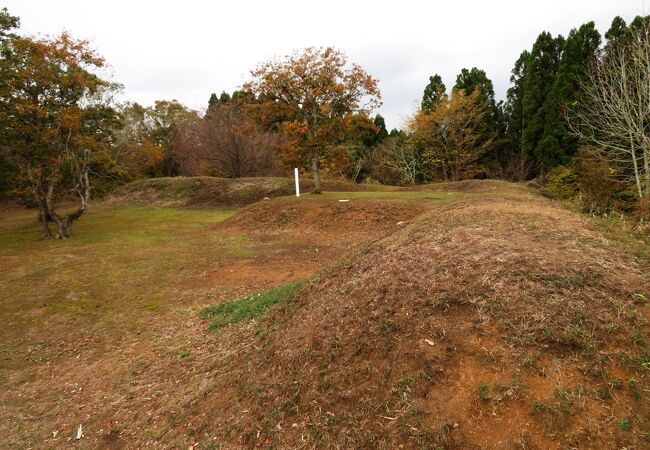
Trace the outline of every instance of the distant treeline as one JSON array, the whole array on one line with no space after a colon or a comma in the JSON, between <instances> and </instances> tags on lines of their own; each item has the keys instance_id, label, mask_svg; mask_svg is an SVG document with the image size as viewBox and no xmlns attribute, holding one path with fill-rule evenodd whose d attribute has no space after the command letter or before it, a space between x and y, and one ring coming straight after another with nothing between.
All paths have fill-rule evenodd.
<instances>
[{"instance_id":1,"label":"distant treeline","mask_svg":"<svg viewBox=\"0 0 650 450\"><path fill-rule=\"evenodd\" d=\"M249 81L234 93L211 94L204 111L194 111L174 100L161 100L148 107L133 103L115 103L114 96L122 87L102 77L105 61L86 43L64 34L55 38L34 38L15 34L20 22L4 8L0 13L0 190L39 208L45 235L49 236L48 221L57 223L57 237L64 237L72 223L83 213L91 193L100 194L121 183L150 176L207 175L226 177L285 175L295 166L310 173L319 192L321 172L361 182L404 184L472 178L537 179L560 197L583 196L590 209L605 211L635 202L650 193L650 135L644 84L650 70L642 56L649 39L649 17L637 17L629 24L617 16L603 38L591 21L561 37L542 32L529 50L523 51L514 65L506 101L496 101L492 82L481 68L462 69L450 91L437 73L431 76L424 89L420 108L414 112L403 130L387 130L383 117L372 112L382 104L376 80L334 48L309 48L263 63L251 71ZM79 210L65 217L56 213L56 198L79 198Z\"/></svg>"}]
</instances>

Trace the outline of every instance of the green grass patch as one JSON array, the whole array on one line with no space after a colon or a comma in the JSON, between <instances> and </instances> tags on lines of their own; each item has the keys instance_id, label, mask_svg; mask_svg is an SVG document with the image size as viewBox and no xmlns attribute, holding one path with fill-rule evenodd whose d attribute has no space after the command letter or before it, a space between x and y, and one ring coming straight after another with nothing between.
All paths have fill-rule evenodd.
<instances>
[{"instance_id":1,"label":"green grass patch","mask_svg":"<svg viewBox=\"0 0 650 450\"><path fill-rule=\"evenodd\" d=\"M255 292L245 297L235 300L204 308L201 313L202 317L210 319L209 330L217 330L229 324L248 321L264 314L272 305L288 302L302 285L304 284L304 280L298 280L264 291Z\"/></svg>"},{"instance_id":2,"label":"green grass patch","mask_svg":"<svg viewBox=\"0 0 650 450\"><path fill-rule=\"evenodd\" d=\"M0 286L4 287L0 306L0 318L17 321L24 325L42 323L52 314L61 314L86 319L93 323L100 321L109 329L108 323L125 322L162 309L177 300L180 282L198 271L210 269L214 263L235 253L245 253L249 244L244 237L225 235L212 227L235 214L235 210L193 210L162 207L119 207L99 203L73 225L73 238L63 241L43 241L35 210L14 209L0 212L3 216L0 229Z\"/></svg>"}]
</instances>

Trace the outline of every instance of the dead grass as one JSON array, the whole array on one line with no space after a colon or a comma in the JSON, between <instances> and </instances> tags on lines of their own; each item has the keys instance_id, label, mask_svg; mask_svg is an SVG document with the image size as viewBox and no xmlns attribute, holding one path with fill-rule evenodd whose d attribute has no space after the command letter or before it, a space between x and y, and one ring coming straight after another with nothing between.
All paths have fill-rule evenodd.
<instances>
[{"instance_id":1,"label":"dead grass","mask_svg":"<svg viewBox=\"0 0 650 450\"><path fill-rule=\"evenodd\" d=\"M648 296L648 263L611 244L611 238L588 219L556 206L522 186L490 182L482 192L478 182L460 200L425 214L306 286L291 303L291 309L276 312L268 319L275 327L258 346L234 359L215 386L234 386L254 382L255 390L231 399L219 396L219 411L247 411L218 416L227 423L238 424L229 435L216 432L218 441L256 446L302 447L371 445L418 447L422 435L433 445L448 448L506 448L520 444L539 448L640 446L642 432L650 426L647 397L648 354L641 342L648 333L647 306L634 301L639 295ZM627 379L636 379L635 389L622 389L611 395L607 386L614 378ZM526 374L519 369L524 354L537 353ZM617 423L624 416L638 431L620 429ZM288 411L281 407L290 396L295 399ZM254 362L254 372L242 361ZM328 419L321 416L328 411L335 415ZM413 420L413 409L422 412Z\"/></svg>"},{"instance_id":2,"label":"dead grass","mask_svg":"<svg viewBox=\"0 0 650 450\"><path fill-rule=\"evenodd\" d=\"M219 330L218 338L206 333L209 319L200 319L198 312L204 307L307 278L382 234L386 226L395 227L393 220L388 225L375 219L376 229L364 229L362 234L329 226L331 235L260 235L249 229L234 230L221 225L238 210L172 207L99 202L75 224L73 240L42 242L34 212L3 203L0 208L0 317L4 325L0 331L0 433L3 437L1 448L59 448L78 444L72 438L79 424L83 424L85 437L78 443L81 447L120 448L138 446L188 447L197 441L187 422L207 412L194 410L196 403L211 392L213 380L242 347L253 345L275 329L275 325L259 319L250 324L245 321ZM423 211L413 203L398 209L411 217ZM296 205L310 214L311 207L334 199L321 199ZM234 335L251 327L250 340L240 340ZM242 393L257 389L253 383L239 388ZM390 210L393 199L384 199L382 205ZM363 221L363 206L355 217ZM335 217L322 216L323 225ZM436 202L426 200L429 208Z\"/></svg>"},{"instance_id":3,"label":"dead grass","mask_svg":"<svg viewBox=\"0 0 650 450\"><path fill-rule=\"evenodd\" d=\"M255 205L222 222L229 214L220 211L99 207L105 227L84 216L73 243L40 243L33 218L10 215L11 225L0 230L1 282L12 296L1 304L3 354L10 355L0 367L2 384L0 430L8 447L65 447L80 422L85 426L81 447L310 448L440 448L450 449L529 448L644 448L650 427L648 333L648 263L592 220L559 207L522 186L490 181L430 186L369 199L365 194L329 194L317 199L275 199ZM293 298L251 321L243 321L207 334L208 320L199 318L200 308L312 276ZM464 191L447 203L452 188Z\"/></svg>"},{"instance_id":4,"label":"dead grass","mask_svg":"<svg viewBox=\"0 0 650 450\"><path fill-rule=\"evenodd\" d=\"M172 206L207 207L240 207L260 201L266 197L270 198L294 194L294 181L290 178L275 178L265 177L231 179L210 177L175 177L137 180L121 188L111 197L110 201L119 205L138 204ZM327 179L322 182L323 191L354 191L387 192L398 189L387 186L351 183L345 180ZM301 190L305 194L313 190L313 182L308 179L302 179L300 184Z\"/></svg>"}]
</instances>

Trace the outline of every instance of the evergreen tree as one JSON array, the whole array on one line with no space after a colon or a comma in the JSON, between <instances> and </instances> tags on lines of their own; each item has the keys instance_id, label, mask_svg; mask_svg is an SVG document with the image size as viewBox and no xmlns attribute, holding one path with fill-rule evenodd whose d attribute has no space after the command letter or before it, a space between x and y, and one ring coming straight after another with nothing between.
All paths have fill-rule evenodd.
<instances>
[{"instance_id":1,"label":"evergreen tree","mask_svg":"<svg viewBox=\"0 0 650 450\"><path fill-rule=\"evenodd\" d=\"M493 84L484 71L474 67L470 70L463 68L457 78L453 89L463 89L466 95L471 95L477 88L480 92L479 99L486 103L488 110L488 114L493 113L496 105Z\"/></svg>"},{"instance_id":2,"label":"evergreen tree","mask_svg":"<svg viewBox=\"0 0 650 450\"><path fill-rule=\"evenodd\" d=\"M536 175L539 171L540 164L536 159L537 154L535 150L543 136L545 123L544 106L549 93L553 86L560 62L564 40L563 36L553 37L549 32L544 32L539 35L525 64L525 74L522 78L522 111L523 127L521 143L522 159L532 167L533 173L528 175Z\"/></svg>"},{"instance_id":3,"label":"evergreen tree","mask_svg":"<svg viewBox=\"0 0 650 450\"><path fill-rule=\"evenodd\" d=\"M543 106L544 126L542 137L534 151L534 156L541 170L545 171L555 166L567 163L577 150L578 145L574 136L568 131L565 118L566 107L577 100L579 79L583 76L590 62L597 57L601 41L600 33L596 29L593 21L571 31L564 45L557 74Z\"/></svg>"},{"instance_id":4,"label":"evergreen tree","mask_svg":"<svg viewBox=\"0 0 650 450\"><path fill-rule=\"evenodd\" d=\"M629 26L629 32L635 33L642 32L647 29L650 22L650 15L646 16L636 16Z\"/></svg>"},{"instance_id":5,"label":"evergreen tree","mask_svg":"<svg viewBox=\"0 0 650 450\"><path fill-rule=\"evenodd\" d=\"M219 102L219 100L216 94L217 93L212 93L209 100L208 105L208 111L214 108Z\"/></svg>"},{"instance_id":6,"label":"evergreen tree","mask_svg":"<svg viewBox=\"0 0 650 450\"><path fill-rule=\"evenodd\" d=\"M219 103L224 104L230 103L232 99L230 95L227 92L223 91L222 92L219 98Z\"/></svg>"},{"instance_id":7,"label":"evergreen tree","mask_svg":"<svg viewBox=\"0 0 650 450\"><path fill-rule=\"evenodd\" d=\"M650 16L636 16L629 25L621 17L617 16L613 20L609 29L605 34L605 38L607 41L603 51L604 58L609 53L614 46L629 44L634 37L635 33L640 30L644 30L650 20Z\"/></svg>"},{"instance_id":8,"label":"evergreen tree","mask_svg":"<svg viewBox=\"0 0 650 450\"><path fill-rule=\"evenodd\" d=\"M388 138L388 132L386 127L385 120L380 114L377 114L374 119L373 123L377 127L379 131L378 131L376 143L382 142L387 136Z\"/></svg>"},{"instance_id":9,"label":"evergreen tree","mask_svg":"<svg viewBox=\"0 0 650 450\"><path fill-rule=\"evenodd\" d=\"M628 31L627 25L624 19L617 15L613 20L609 30L605 33L605 37L608 42L608 45L617 41L624 38Z\"/></svg>"},{"instance_id":10,"label":"evergreen tree","mask_svg":"<svg viewBox=\"0 0 650 450\"><path fill-rule=\"evenodd\" d=\"M506 112L508 124L507 129L508 138L512 146L521 153L522 133L528 118L524 116L523 104L524 88L527 72L527 65L530 58L530 52L526 50L521 53L512 70L510 80L512 86L508 89L507 94Z\"/></svg>"},{"instance_id":11,"label":"evergreen tree","mask_svg":"<svg viewBox=\"0 0 650 450\"><path fill-rule=\"evenodd\" d=\"M446 90L445 86L440 75L436 74L429 77L429 84L425 87L423 96L421 104L421 109L424 111L430 111L435 105L438 102L444 97Z\"/></svg>"}]
</instances>

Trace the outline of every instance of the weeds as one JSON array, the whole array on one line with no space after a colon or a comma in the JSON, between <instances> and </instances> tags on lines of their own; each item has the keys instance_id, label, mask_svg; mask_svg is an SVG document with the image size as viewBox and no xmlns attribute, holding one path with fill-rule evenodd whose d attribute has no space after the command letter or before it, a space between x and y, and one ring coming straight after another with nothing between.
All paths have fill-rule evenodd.
<instances>
[{"instance_id":1,"label":"weeds","mask_svg":"<svg viewBox=\"0 0 650 450\"><path fill-rule=\"evenodd\" d=\"M621 430L625 431L629 431L631 427L631 425L630 420L627 418L622 418L619 422L619 426Z\"/></svg>"},{"instance_id":2,"label":"weeds","mask_svg":"<svg viewBox=\"0 0 650 450\"><path fill-rule=\"evenodd\" d=\"M647 343L644 336L639 330L635 330L633 335L633 339L636 346L643 349L647 347Z\"/></svg>"},{"instance_id":3,"label":"weeds","mask_svg":"<svg viewBox=\"0 0 650 450\"><path fill-rule=\"evenodd\" d=\"M628 381L628 385L630 389L632 396L635 400L640 400L641 398L640 392L637 379L632 378Z\"/></svg>"},{"instance_id":4,"label":"weeds","mask_svg":"<svg viewBox=\"0 0 650 450\"><path fill-rule=\"evenodd\" d=\"M248 321L262 315L272 306L276 304L288 302L300 287L304 284L304 280L298 280L271 289L266 291L257 292L245 297L233 301L229 301L216 305L205 308L201 311L201 316L210 320L209 330L217 330L229 324Z\"/></svg>"},{"instance_id":5,"label":"weeds","mask_svg":"<svg viewBox=\"0 0 650 450\"><path fill-rule=\"evenodd\" d=\"M481 381L477 389L477 395L480 401L486 402L489 398L489 388L487 382L483 381Z\"/></svg>"},{"instance_id":6,"label":"weeds","mask_svg":"<svg viewBox=\"0 0 650 450\"><path fill-rule=\"evenodd\" d=\"M535 357L531 355L527 355L522 361L522 365L527 368L533 370L537 370L538 366L537 361Z\"/></svg>"}]
</instances>

